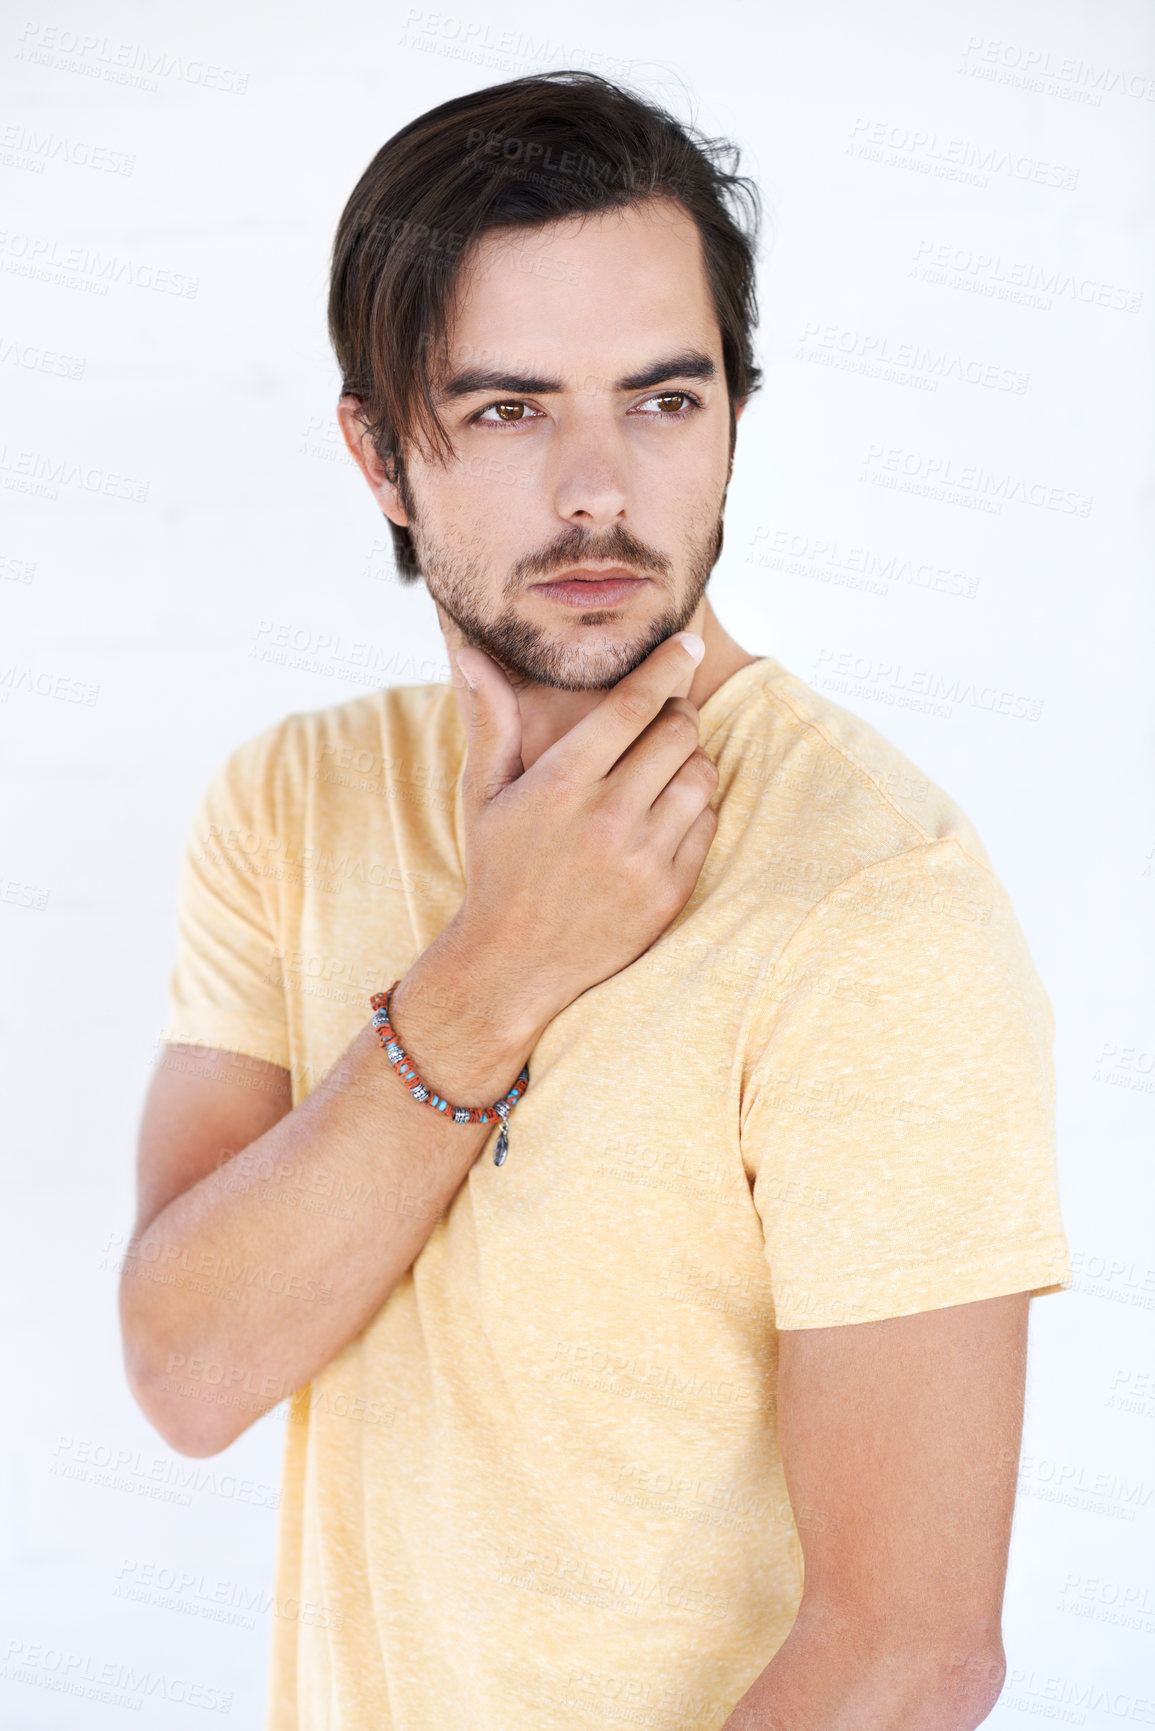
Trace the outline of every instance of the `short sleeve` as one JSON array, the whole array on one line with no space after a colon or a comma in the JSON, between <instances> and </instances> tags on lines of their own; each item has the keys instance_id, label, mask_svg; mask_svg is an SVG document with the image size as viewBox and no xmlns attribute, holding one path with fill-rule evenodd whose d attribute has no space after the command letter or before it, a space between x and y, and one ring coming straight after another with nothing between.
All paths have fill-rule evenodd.
<instances>
[{"instance_id":1,"label":"short sleeve","mask_svg":"<svg viewBox=\"0 0 1155 1731\"><path fill-rule=\"evenodd\" d=\"M1059 1206L1054 1133L1053 1015L1006 893L993 874L950 839L910 851L858 873L811 910L762 986L745 1030L740 1147L763 1232L778 1328L795 1329L884 1319L1026 1290L1038 1295L1074 1284Z\"/></svg>"},{"instance_id":2,"label":"short sleeve","mask_svg":"<svg viewBox=\"0 0 1155 1731\"><path fill-rule=\"evenodd\" d=\"M265 1059L286 1068L291 1068L284 988L278 943L261 875L262 861L268 859L273 838L267 782L269 761L277 728L273 727L245 742L226 759L206 787L189 830L179 868L175 962L169 979L166 1041L215 1047Z\"/></svg>"}]
</instances>

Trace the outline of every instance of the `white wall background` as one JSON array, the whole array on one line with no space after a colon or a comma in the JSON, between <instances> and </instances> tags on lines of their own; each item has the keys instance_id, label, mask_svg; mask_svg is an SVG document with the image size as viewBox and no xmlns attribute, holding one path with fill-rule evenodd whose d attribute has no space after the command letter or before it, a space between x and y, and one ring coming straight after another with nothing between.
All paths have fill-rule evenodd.
<instances>
[{"instance_id":1,"label":"white wall background","mask_svg":"<svg viewBox=\"0 0 1155 1731\"><path fill-rule=\"evenodd\" d=\"M135 1408L122 1379L115 1301L119 1258L132 1216L135 1130L163 1019L179 851L201 787L227 751L266 722L385 683L449 677L432 602L395 585L381 517L336 438L336 374L324 329L327 250L339 211L369 157L400 124L451 95L538 68L585 65L631 80L740 144L771 215L762 278L764 390L744 418L713 605L732 632L876 723L969 812L1012 896L1057 1014L1061 1193L1076 1289L1033 1305L1027 1421L1006 1605L1007 1687L988 1723L1009 1731L1042 1714L1093 1728L1155 1721L1155 1283L1150 1136L1155 1104L1155 1029L1142 941L1155 897L1155 826L1145 773L1150 732L1151 352L1155 16L1146 0L832 0L645 4L454 0L455 11L353 0L235 5L33 0L1 21L0 718L5 744L1 855L5 1340L0 1719L15 1731L203 1723L201 1710L160 1693L72 1697L59 1683L129 1666L231 1693L229 1723L255 1727L263 1713L283 1407L218 1457L195 1463L171 1453ZM274 664L259 655L279 625L311 652Z\"/></svg>"}]
</instances>

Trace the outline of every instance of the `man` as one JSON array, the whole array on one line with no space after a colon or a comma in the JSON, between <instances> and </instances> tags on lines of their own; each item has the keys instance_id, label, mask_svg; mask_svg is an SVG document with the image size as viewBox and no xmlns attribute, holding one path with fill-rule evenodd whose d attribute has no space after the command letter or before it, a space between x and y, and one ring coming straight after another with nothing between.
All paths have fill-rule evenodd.
<instances>
[{"instance_id":1,"label":"man","mask_svg":"<svg viewBox=\"0 0 1155 1731\"><path fill-rule=\"evenodd\" d=\"M1054 1177L1050 1007L1005 894L968 819L876 731L728 636L704 595L717 556L737 419L753 389L753 220L723 152L602 79L569 73L520 80L458 98L408 124L373 160L348 203L335 243L329 323L342 369L341 430L394 534L403 580L428 583L452 663L449 682L388 688L269 726L234 752L208 787L185 854L168 1045L143 1114L138 1221L121 1288L128 1377L143 1410L176 1450L209 1456L289 1394L268 1731L501 1731L645 1724L673 1731L950 1731L982 1722L1004 1680L1001 1610L1021 1429L1029 1296L1072 1284ZM413 1069L382 1051L368 1000L396 982L389 1022ZM507 1107L505 1123L457 1121L408 1087L423 1083L451 1107Z\"/></svg>"}]
</instances>

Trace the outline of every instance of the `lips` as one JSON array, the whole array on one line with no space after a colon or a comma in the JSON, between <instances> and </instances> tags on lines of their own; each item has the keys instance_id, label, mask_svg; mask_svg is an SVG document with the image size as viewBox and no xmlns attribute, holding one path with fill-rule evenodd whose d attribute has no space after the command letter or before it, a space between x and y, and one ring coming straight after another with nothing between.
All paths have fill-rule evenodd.
<instances>
[{"instance_id":1,"label":"lips","mask_svg":"<svg viewBox=\"0 0 1155 1731\"><path fill-rule=\"evenodd\" d=\"M584 575L576 571L567 573L555 580L531 586L536 592L548 598L570 605L589 607L604 607L622 600L647 583L647 579L634 576L620 568L602 573Z\"/></svg>"}]
</instances>

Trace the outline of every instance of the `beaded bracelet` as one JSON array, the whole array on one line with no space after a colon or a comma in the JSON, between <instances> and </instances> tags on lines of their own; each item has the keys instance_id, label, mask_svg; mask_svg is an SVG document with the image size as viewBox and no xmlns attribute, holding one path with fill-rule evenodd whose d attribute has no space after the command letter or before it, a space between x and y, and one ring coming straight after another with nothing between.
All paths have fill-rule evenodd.
<instances>
[{"instance_id":1,"label":"beaded bracelet","mask_svg":"<svg viewBox=\"0 0 1155 1731\"><path fill-rule=\"evenodd\" d=\"M427 1087L400 1043L389 1020L390 1000L400 980L396 980L387 992L374 994L370 1000L374 1013L371 1021L378 1030L380 1043L394 1068L406 1083L412 1096L420 1102L428 1104L458 1123L491 1123L500 1118L502 1126L494 1152L494 1165L504 1164L508 1149L508 1121L510 1113L527 1088L530 1079L528 1065L524 1066L512 1088L491 1107L454 1107Z\"/></svg>"}]
</instances>

